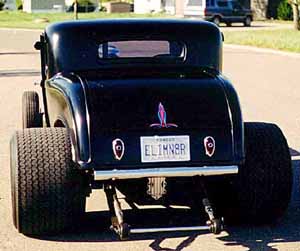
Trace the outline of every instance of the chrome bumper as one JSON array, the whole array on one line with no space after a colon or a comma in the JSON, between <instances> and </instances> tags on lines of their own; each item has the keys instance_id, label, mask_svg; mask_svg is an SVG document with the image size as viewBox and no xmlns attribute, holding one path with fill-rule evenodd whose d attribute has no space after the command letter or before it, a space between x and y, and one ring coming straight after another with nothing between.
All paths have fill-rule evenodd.
<instances>
[{"instance_id":1,"label":"chrome bumper","mask_svg":"<svg viewBox=\"0 0 300 251\"><path fill-rule=\"evenodd\" d=\"M224 175L231 174L238 174L238 166L204 166L202 167L176 167L172 168L168 167L153 168L145 169L117 170L119 169L107 170L102 171L98 170L94 171L94 180L99 181L114 179L132 179L154 177L181 177L204 176Z\"/></svg>"}]
</instances>

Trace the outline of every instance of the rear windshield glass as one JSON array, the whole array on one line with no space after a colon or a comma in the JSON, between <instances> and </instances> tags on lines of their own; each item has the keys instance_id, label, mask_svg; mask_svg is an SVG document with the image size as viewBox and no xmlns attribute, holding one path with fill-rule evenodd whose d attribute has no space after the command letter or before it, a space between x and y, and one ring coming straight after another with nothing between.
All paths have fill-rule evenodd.
<instances>
[{"instance_id":1,"label":"rear windshield glass","mask_svg":"<svg viewBox=\"0 0 300 251\"><path fill-rule=\"evenodd\" d=\"M98 58L101 59L135 58L163 58L184 59L186 52L186 47L183 43L176 41L160 41L156 40L152 41L144 40L139 40L135 41L115 41L107 42L99 44L98 51Z\"/></svg>"}]
</instances>

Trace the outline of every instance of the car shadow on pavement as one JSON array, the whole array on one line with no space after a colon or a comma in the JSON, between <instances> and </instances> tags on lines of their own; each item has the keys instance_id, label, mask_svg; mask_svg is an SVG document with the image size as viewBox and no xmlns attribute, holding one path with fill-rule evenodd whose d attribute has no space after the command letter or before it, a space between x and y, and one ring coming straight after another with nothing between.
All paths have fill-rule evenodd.
<instances>
[{"instance_id":1,"label":"car shadow on pavement","mask_svg":"<svg viewBox=\"0 0 300 251\"><path fill-rule=\"evenodd\" d=\"M299 190L300 168L300 160L293 160L294 179L292 199L286 214L276 224L260 226L247 225L237 226L230 226L226 228L227 234L223 234L211 237L223 242L225 247L244 247L251 251L273 251L280 250L276 247L282 243L287 243L300 242L300 197ZM186 209L144 209L140 210L124 210L125 220L135 227L181 226L198 225L203 225L206 219L205 215L193 213ZM66 242L107 242L118 241L118 237L109 230L109 211L103 211L99 212L88 212L76 232L61 235L41 238L51 241ZM159 251L180 251L191 245L199 235L207 234L207 232L178 232L176 233L168 233L146 234L131 235L129 241L142 240L152 240L149 246L152 250ZM185 238L175 247L170 248L166 247L161 247L163 241L170 238Z\"/></svg>"},{"instance_id":2,"label":"car shadow on pavement","mask_svg":"<svg viewBox=\"0 0 300 251\"><path fill-rule=\"evenodd\" d=\"M133 209L123 210L125 220L134 228L157 227L185 226L198 225L204 225L206 218L201 214L197 214L189 209L145 209L131 210ZM80 228L78 228L73 232L55 236L46 236L39 238L45 240L63 242L105 242L118 241L118 236L109 229L110 223L109 211L102 211L100 212L88 212L82 220L80 224ZM174 250L172 249L161 249L158 244L165 239L172 238L187 237L175 250L181 250L192 242L201 233L189 232L178 232L176 233L162 233L140 234L131 235L129 241L142 240L153 240L153 242L150 246L154 250Z\"/></svg>"},{"instance_id":3,"label":"car shadow on pavement","mask_svg":"<svg viewBox=\"0 0 300 251\"><path fill-rule=\"evenodd\" d=\"M260 226L245 226L233 227L228 229L228 235L223 237L218 237L218 239L223 241L225 246L229 246L234 247L239 246L246 247L250 251L275 251L279 250L279 245L286 242L292 243L300 241L300 195L299 191L300 169L300 160L292 160L293 168L293 172L294 176L292 197L291 202L287 211L283 218L276 224L272 225Z\"/></svg>"}]
</instances>

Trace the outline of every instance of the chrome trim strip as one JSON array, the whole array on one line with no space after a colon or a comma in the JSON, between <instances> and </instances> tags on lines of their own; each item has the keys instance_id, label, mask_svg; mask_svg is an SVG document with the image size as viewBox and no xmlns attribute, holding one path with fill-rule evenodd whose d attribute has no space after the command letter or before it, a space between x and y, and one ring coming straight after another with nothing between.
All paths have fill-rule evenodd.
<instances>
[{"instance_id":1,"label":"chrome trim strip","mask_svg":"<svg viewBox=\"0 0 300 251\"><path fill-rule=\"evenodd\" d=\"M238 166L233 165L231 166L214 166L192 167L165 167L144 169L140 169L120 170L116 169L110 170L102 170L104 171L98 170L94 171L94 180L99 181L114 179L133 179L149 177L183 177L202 176L225 175L230 174L234 174L238 173Z\"/></svg>"},{"instance_id":2,"label":"chrome trim strip","mask_svg":"<svg viewBox=\"0 0 300 251\"><path fill-rule=\"evenodd\" d=\"M208 226L191 226L189 227L175 227L157 228L144 228L130 229L130 234L151 233L160 232L166 232L183 231L203 231L210 230L210 227Z\"/></svg>"}]
</instances>

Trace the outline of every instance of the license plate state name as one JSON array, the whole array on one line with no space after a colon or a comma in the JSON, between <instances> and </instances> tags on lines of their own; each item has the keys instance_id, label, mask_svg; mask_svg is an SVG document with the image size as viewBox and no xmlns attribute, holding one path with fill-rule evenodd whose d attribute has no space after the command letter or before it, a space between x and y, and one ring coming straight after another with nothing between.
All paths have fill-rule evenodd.
<instances>
[{"instance_id":1,"label":"license plate state name","mask_svg":"<svg viewBox=\"0 0 300 251\"><path fill-rule=\"evenodd\" d=\"M142 137L140 138L141 146L141 161L144 163L154 162L185 161L190 161L190 141L189 136L185 135L181 136L160 136Z\"/></svg>"}]
</instances>

